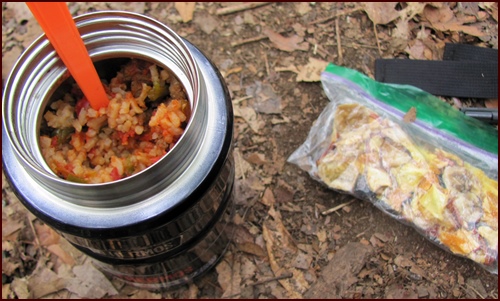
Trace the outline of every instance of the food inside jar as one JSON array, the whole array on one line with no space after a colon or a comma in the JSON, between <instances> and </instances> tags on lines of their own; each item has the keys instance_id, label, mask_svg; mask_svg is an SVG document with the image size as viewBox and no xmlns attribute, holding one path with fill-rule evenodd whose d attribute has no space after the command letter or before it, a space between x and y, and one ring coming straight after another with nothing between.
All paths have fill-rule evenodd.
<instances>
[{"instance_id":1,"label":"food inside jar","mask_svg":"<svg viewBox=\"0 0 500 301\"><path fill-rule=\"evenodd\" d=\"M42 154L51 170L60 177L70 181L82 183L102 183L114 181L128 177L149 167L168 153L182 136L189 120L191 109L183 85L170 70L164 69L153 63L137 59L133 59L125 63L109 82L102 81L110 101L107 107L95 111L75 83L61 97L50 103L44 113L40 133L40 143Z\"/></svg>"}]
</instances>

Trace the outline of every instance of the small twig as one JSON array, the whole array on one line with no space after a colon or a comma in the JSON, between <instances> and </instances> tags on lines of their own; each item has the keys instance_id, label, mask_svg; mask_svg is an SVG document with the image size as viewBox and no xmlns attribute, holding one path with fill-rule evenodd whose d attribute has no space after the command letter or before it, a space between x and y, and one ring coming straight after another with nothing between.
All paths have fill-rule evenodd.
<instances>
[{"instance_id":1,"label":"small twig","mask_svg":"<svg viewBox=\"0 0 500 301\"><path fill-rule=\"evenodd\" d=\"M293 273L288 273L275 277L263 280L248 284L248 286L254 286L266 283L273 281L291 278L293 277ZM237 296L241 295L241 293L235 293L237 294L230 295L226 297L222 298L225 299L231 299Z\"/></svg>"},{"instance_id":2,"label":"small twig","mask_svg":"<svg viewBox=\"0 0 500 301\"><path fill-rule=\"evenodd\" d=\"M270 74L270 72L269 65L267 55L265 51L263 51L263 53L265 64L267 76L271 75Z\"/></svg>"},{"instance_id":3,"label":"small twig","mask_svg":"<svg viewBox=\"0 0 500 301\"><path fill-rule=\"evenodd\" d=\"M327 17L322 19L317 20L310 23L307 25L313 25L326 22L338 17L345 15L351 14L352 13L364 9L360 7L356 7L356 8L349 10L340 12L332 16Z\"/></svg>"},{"instance_id":4,"label":"small twig","mask_svg":"<svg viewBox=\"0 0 500 301\"><path fill-rule=\"evenodd\" d=\"M377 28L377 24L373 23L374 30L377 44L378 49L380 57L381 55L382 57L382 53L380 43L378 36Z\"/></svg>"},{"instance_id":5,"label":"small twig","mask_svg":"<svg viewBox=\"0 0 500 301\"><path fill-rule=\"evenodd\" d=\"M468 288L474 291L481 299L485 299L485 297L480 294L475 288L467 284L467 288ZM464 289L467 289L462 286L461 287Z\"/></svg>"},{"instance_id":6,"label":"small twig","mask_svg":"<svg viewBox=\"0 0 500 301\"><path fill-rule=\"evenodd\" d=\"M373 46L364 44L360 44L351 42L352 43L343 43L343 47L356 48L361 48L374 49L378 49L378 47L377 46ZM327 44L330 46L337 46L337 43L330 43L332 44ZM382 47L381 48L382 50L386 50L386 48Z\"/></svg>"},{"instance_id":7,"label":"small twig","mask_svg":"<svg viewBox=\"0 0 500 301\"><path fill-rule=\"evenodd\" d=\"M28 215L28 220L31 228L34 234L35 241L38 249L39 249L42 256L44 256L44 252L42 247L38 238L38 235L35 229L34 225L32 221Z\"/></svg>"},{"instance_id":8,"label":"small twig","mask_svg":"<svg viewBox=\"0 0 500 301\"><path fill-rule=\"evenodd\" d=\"M243 101L254 97L252 95L248 95L248 96L243 97L232 100L233 105L234 104L237 104Z\"/></svg>"},{"instance_id":9,"label":"small twig","mask_svg":"<svg viewBox=\"0 0 500 301\"><path fill-rule=\"evenodd\" d=\"M335 20L336 34L337 38L337 42L338 56L339 54L338 60L339 58L338 63L339 65L343 65L343 57L341 43L340 33L339 26L339 22L338 18L336 19Z\"/></svg>"},{"instance_id":10,"label":"small twig","mask_svg":"<svg viewBox=\"0 0 500 301\"><path fill-rule=\"evenodd\" d=\"M217 15L224 15L242 11L259 7L270 4L270 2L247 2L249 3L244 3L236 5L229 6L224 8L217 9L216 14Z\"/></svg>"},{"instance_id":11,"label":"small twig","mask_svg":"<svg viewBox=\"0 0 500 301\"><path fill-rule=\"evenodd\" d=\"M235 293L237 294L233 294L222 298L223 299L233 299L233 298L238 296L242 294L240 293Z\"/></svg>"},{"instance_id":12,"label":"small twig","mask_svg":"<svg viewBox=\"0 0 500 301\"><path fill-rule=\"evenodd\" d=\"M231 46L234 47L249 43L256 42L265 39L269 38L266 36L258 36L256 37L251 38L240 40L241 41L236 41L231 43Z\"/></svg>"},{"instance_id":13,"label":"small twig","mask_svg":"<svg viewBox=\"0 0 500 301\"><path fill-rule=\"evenodd\" d=\"M350 201L339 205L337 206L322 212L322 215L326 215L336 211L346 206L355 201L354 199Z\"/></svg>"},{"instance_id":14,"label":"small twig","mask_svg":"<svg viewBox=\"0 0 500 301\"><path fill-rule=\"evenodd\" d=\"M232 47L240 46L246 44L259 41L266 39L268 39L268 36L264 35L260 36L241 40L233 42L231 44ZM278 33L283 34L287 32L288 31L283 31Z\"/></svg>"},{"instance_id":15,"label":"small twig","mask_svg":"<svg viewBox=\"0 0 500 301\"><path fill-rule=\"evenodd\" d=\"M356 235L356 239L357 238L365 234L371 227L371 226L367 228L364 230L364 231Z\"/></svg>"},{"instance_id":16,"label":"small twig","mask_svg":"<svg viewBox=\"0 0 500 301\"><path fill-rule=\"evenodd\" d=\"M244 173L243 166L242 168L240 164L240 171L242 175L242 179L245 180L245 179L246 178ZM238 159L241 160L242 160L241 156L239 152L236 152L236 156L238 156Z\"/></svg>"},{"instance_id":17,"label":"small twig","mask_svg":"<svg viewBox=\"0 0 500 301\"><path fill-rule=\"evenodd\" d=\"M494 299L498 299L498 294L495 294L495 290L493 290L488 294Z\"/></svg>"},{"instance_id":18,"label":"small twig","mask_svg":"<svg viewBox=\"0 0 500 301\"><path fill-rule=\"evenodd\" d=\"M248 284L250 286L254 286L266 283L277 280L287 279L293 277L293 273L288 273L275 277L263 280Z\"/></svg>"}]
</instances>

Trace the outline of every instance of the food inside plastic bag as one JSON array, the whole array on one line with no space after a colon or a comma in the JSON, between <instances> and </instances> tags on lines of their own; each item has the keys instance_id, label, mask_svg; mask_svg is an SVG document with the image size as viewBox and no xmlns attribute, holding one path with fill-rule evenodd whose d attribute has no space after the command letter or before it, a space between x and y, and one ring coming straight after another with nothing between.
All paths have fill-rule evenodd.
<instances>
[{"instance_id":1,"label":"food inside plastic bag","mask_svg":"<svg viewBox=\"0 0 500 301\"><path fill-rule=\"evenodd\" d=\"M348 80L326 72L323 76L323 86L328 85L327 94L332 102L325 109L314 125L305 143L291 155L288 161L298 165L330 188L370 201L385 212L405 223L411 225L432 241L455 254L472 259L494 274L498 272L498 156L461 141L449 133L430 133L420 124L407 123L403 121L404 112L398 112L375 99L368 93Z\"/></svg>"}]
</instances>

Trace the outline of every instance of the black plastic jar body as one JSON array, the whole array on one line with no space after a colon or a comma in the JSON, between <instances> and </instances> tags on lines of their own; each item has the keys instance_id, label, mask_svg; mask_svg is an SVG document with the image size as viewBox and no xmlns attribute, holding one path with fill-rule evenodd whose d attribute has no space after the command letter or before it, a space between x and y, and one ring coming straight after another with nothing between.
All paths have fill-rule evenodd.
<instances>
[{"instance_id":1,"label":"black plastic jar body","mask_svg":"<svg viewBox=\"0 0 500 301\"><path fill-rule=\"evenodd\" d=\"M234 178L234 167L232 154L233 116L231 100L223 79L215 66L193 45L181 38L165 25L145 16L128 12L102 11L76 17L75 21L91 57L99 71L115 64L117 60L134 58L153 62L172 71L184 86L191 108L191 115L183 135L172 149L159 161L139 173L114 182L99 184L80 184L61 179L50 170L40 151L39 132L43 113L56 89L69 77L69 73L46 38L42 35L23 53L15 65L6 83L3 98L2 159L6 176L19 199L33 214L56 230L76 247L96 260L97 267L136 286L151 288L166 288L186 282L214 265L222 255L229 241L223 230L232 213L232 197Z\"/></svg>"}]
</instances>

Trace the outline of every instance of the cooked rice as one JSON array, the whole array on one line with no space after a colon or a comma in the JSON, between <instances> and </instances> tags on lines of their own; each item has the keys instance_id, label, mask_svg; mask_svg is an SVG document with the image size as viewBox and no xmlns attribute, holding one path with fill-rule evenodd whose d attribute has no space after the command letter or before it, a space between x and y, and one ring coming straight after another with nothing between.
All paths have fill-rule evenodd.
<instances>
[{"instance_id":1,"label":"cooked rice","mask_svg":"<svg viewBox=\"0 0 500 301\"><path fill-rule=\"evenodd\" d=\"M40 142L42 153L49 167L59 176L67 180L85 183L100 183L118 180L142 171L160 159L172 148L182 135L190 114L190 109L183 86L169 70L159 70L156 65L138 60L130 60L105 87L110 100L109 106L95 111L77 88L66 94L63 99L53 102L43 116L46 123L40 136Z\"/></svg>"}]
</instances>

